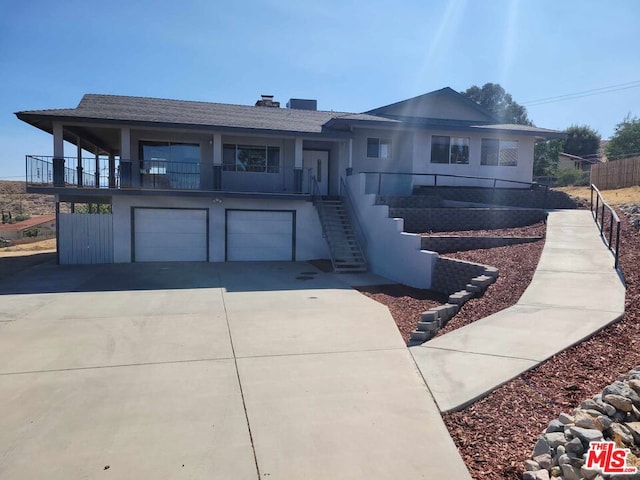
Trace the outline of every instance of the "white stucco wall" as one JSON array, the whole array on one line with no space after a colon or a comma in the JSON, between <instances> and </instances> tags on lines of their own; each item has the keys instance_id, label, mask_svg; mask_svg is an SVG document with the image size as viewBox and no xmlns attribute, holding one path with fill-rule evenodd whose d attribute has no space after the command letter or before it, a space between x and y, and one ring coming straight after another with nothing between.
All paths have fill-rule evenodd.
<instances>
[{"instance_id":1,"label":"white stucco wall","mask_svg":"<svg viewBox=\"0 0 640 480\"><path fill-rule=\"evenodd\" d=\"M533 162L535 138L526 136L513 136L489 134L471 134L452 131L421 131L414 134L414 145L413 172L495 178L525 182L531 182L533 173ZM469 137L470 141L469 150L469 164L443 164L431 163L431 139L433 135ZM518 161L517 166L493 166L481 165L481 144L483 138L506 140L514 140L518 142ZM438 185L493 186L493 182L469 179L442 178L438 178ZM424 178L416 177L414 181L416 185L433 185L433 177L429 176ZM497 187L518 188L517 184L498 182Z\"/></svg>"},{"instance_id":2,"label":"white stucco wall","mask_svg":"<svg viewBox=\"0 0 640 480\"><path fill-rule=\"evenodd\" d=\"M311 202L300 200L246 199L221 198L222 203L216 203L214 198L194 198L174 196L121 196L114 196L112 205L113 215L114 263L127 263L131 261L131 207L181 208L207 208L209 212L209 249L211 262L225 261L225 209L289 210L296 210L296 260L300 261L325 258L330 258L329 252L315 208Z\"/></svg>"},{"instance_id":3,"label":"white stucco wall","mask_svg":"<svg viewBox=\"0 0 640 480\"><path fill-rule=\"evenodd\" d=\"M347 177L347 183L366 237L366 253L369 266L371 271L397 282L417 288L431 288L432 272L438 257L437 253L421 250L421 240L419 235L402 232L404 220L389 218L387 205L375 205L375 194L365 194L365 185L366 181L364 173Z\"/></svg>"},{"instance_id":4,"label":"white stucco wall","mask_svg":"<svg viewBox=\"0 0 640 480\"><path fill-rule=\"evenodd\" d=\"M405 131L395 131L379 129L355 129L353 140L353 173L370 172L396 172L411 173L413 164L414 148L413 132ZM410 175L404 176L392 175L383 175L379 183L378 175L367 175L367 192L378 192L378 183L382 194L407 195L411 193L412 180ZM367 158L367 138L383 138L392 140L391 158Z\"/></svg>"}]
</instances>

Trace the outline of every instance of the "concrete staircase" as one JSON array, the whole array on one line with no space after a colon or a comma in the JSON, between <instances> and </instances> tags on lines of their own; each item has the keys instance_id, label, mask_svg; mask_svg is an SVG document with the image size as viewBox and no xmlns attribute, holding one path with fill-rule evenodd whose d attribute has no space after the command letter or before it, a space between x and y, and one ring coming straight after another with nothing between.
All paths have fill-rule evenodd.
<instances>
[{"instance_id":1,"label":"concrete staircase","mask_svg":"<svg viewBox=\"0 0 640 480\"><path fill-rule=\"evenodd\" d=\"M329 246L333 268L335 272L367 272L367 264L364 254L350 220L342 198L325 196L317 199L316 204L325 237Z\"/></svg>"}]
</instances>

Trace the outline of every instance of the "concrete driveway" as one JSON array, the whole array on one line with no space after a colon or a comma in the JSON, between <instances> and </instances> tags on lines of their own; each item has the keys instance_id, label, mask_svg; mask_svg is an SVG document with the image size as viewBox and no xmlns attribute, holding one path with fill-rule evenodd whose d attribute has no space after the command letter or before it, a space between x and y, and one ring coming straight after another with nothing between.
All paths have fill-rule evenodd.
<instances>
[{"instance_id":1,"label":"concrete driveway","mask_svg":"<svg viewBox=\"0 0 640 480\"><path fill-rule=\"evenodd\" d=\"M238 263L234 264L147 264L69 267L41 264L0 283L0 478L41 479L97 478L286 479L357 479L470 478L445 428L435 405L387 309L347 286L348 277L322 273L305 263Z\"/></svg>"}]
</instances>

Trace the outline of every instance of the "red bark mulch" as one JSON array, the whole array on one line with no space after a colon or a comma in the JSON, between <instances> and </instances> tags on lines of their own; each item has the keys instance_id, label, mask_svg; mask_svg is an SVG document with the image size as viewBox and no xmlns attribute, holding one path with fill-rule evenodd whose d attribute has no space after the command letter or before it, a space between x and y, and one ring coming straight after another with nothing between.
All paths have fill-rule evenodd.
<instances>
[{"instance_id":1,"label":"red bark mulch","mask_svg":"<svg viewBox=\"0 0 640 480\"><path fill-rule=\"evenodd\" d=\"M621 249L621 264L627 282L626 311L622 320L598 333L584 342L553 357L541 365L506 384L464 410L442 416L450 433L474 479L520 479L524 468L524 460L529 458L537 437L546 427L549 421L555 418L562 412L568 412L582 401L599 392L619 375L640 364L640 235L629 223L626 216L620 215L622 226ZM543 336L532 341L545 341ZM507 273L501 270L501 276Z\"/></svg>"}]
</instances>

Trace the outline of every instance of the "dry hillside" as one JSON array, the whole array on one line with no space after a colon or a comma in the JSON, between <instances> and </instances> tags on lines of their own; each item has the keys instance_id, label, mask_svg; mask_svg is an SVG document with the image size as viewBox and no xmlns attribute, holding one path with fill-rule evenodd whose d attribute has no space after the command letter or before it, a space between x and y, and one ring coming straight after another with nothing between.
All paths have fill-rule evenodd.
<instances>
[{"instance_id":1,"label":"dry hillside","mask_svg":"<svg viewBox=\"0 0 640 480\"><path fill-rule=\"evenodd\" d=\"M0 181L0 210L6 212L10 212L13 217L24 214L29 215L36 215L51 214L55 213L54 195L26 194L25 182L15 181Z\"/></svg>"}]
</instances>

